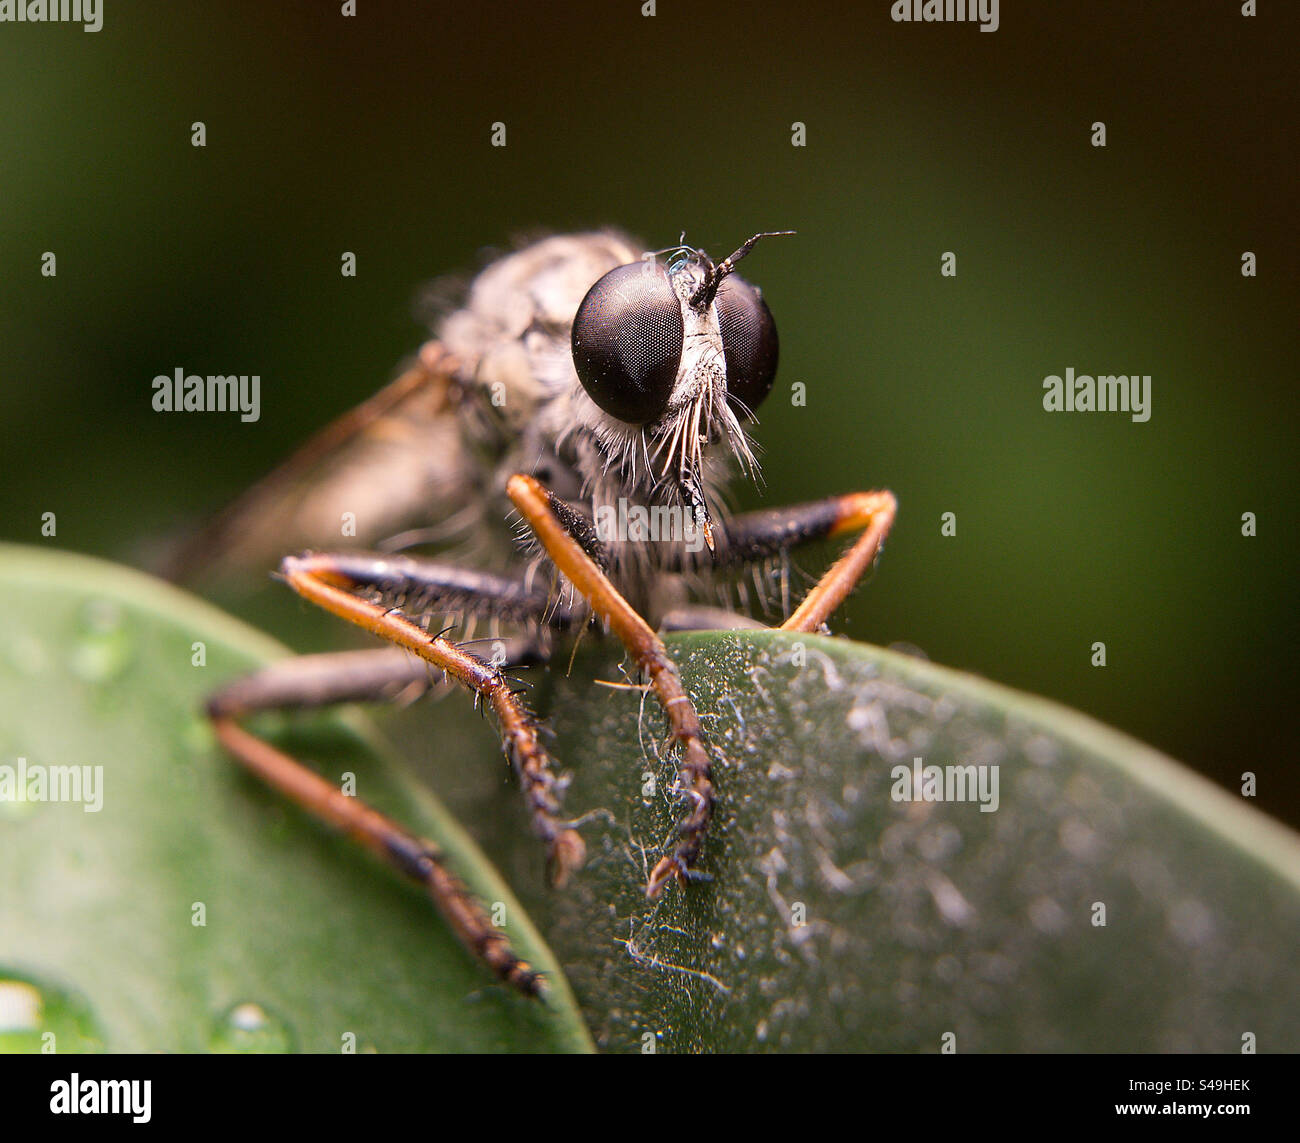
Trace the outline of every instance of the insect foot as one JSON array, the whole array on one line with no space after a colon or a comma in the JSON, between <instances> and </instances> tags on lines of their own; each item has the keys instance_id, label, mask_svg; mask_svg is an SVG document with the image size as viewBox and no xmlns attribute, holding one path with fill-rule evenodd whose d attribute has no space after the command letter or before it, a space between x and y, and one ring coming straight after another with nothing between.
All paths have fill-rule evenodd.
<instances>
[{"instance_id":1,"label":"insect foot","mask_svg":"<svg viewBox=\"0 0 1300 1143\"><path fill-rule=\"evenodd\" d=\"M646 889L647 898L657 898L669 881L675 877L684 885L697 878L692 868L701 851L715 800L714 788L710 779L710 763L696 723L696 734L680 735L683 742L683 758L679 781L690 810L678 825L679 840L673 851L658 862L650 874Z\"/></svg>"},{"instance_id":2,"label":"insect foot","mask_svg":"<svg viewBox=\"0 0 1300 1143\"><path fill-rule=\"evenodd\" d=\"M557 888L562 888L568 881L572 874L584 864L586 853L585 844L579 834L573 829L565 829L549 842L548 869L552 885Z\"/></svg>"}]
</instances>

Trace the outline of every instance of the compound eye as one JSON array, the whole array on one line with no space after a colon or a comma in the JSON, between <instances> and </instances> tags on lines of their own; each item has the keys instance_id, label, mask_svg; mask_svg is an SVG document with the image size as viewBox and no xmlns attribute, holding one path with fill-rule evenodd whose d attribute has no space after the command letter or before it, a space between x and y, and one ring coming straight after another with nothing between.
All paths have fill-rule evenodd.
<instances>
[{"instance_id":1,"label":"compound eye","mask_svg":"<svg viewBox=\"0 0 1300 1143\"><path fill-rule=\"evenodd\" d=\"M779 345L775 324L769 309L757 289L733 274L721 280L715 299L719 320L727 372L728 400L736 414L742 417L755 411L771 390L777 368Z\"/></svg>"},{"instance_id":2,"label":"compound eye","mask_svg":"<svg viewBox=\"0 0 1300 1143\"><path fill-rule=\"evenodd\" d=\"M584 297L573 322L571 339L573 360L580 381L591 399L607 414L630 424L645 424L659 417L665 408L680 366L684 332L680 304L664 268L657 263L643 262L618 267L600 278Z\"/></svg>"}]
</instances>

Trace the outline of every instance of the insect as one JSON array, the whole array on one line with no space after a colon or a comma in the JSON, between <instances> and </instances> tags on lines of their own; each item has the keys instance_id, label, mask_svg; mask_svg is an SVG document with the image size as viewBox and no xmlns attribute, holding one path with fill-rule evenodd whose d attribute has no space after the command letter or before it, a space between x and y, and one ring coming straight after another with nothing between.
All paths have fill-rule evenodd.
<instances>
[{"instance_id":1,"label":"insect","mask_svg":"<svg viewBox=\"0 0 1300 1143\"><path fill-rule=\"evenodd\" d=\"M677 755L679 826L647 878L650 897L696 876L716 798L714 767L694 704L656 630L752 625L757 601L728 581L755 568L787 567L790 550L816 539L857 535L841 557L784 620L784 630L817 632L875 561L897 509L891 492L859 492L786 508L730 515L722 502L729 482L758 472L750 433L756 411L773 387L779 357L776 325L760 290L735 273L736 264L771 233L756 234L721 262L686 244L648 253L617 232L548 236L483 268L408 371L323 431L213 521L181 554L172 572L210 563L245 564L338 534L340 518L353 521L357 545L285 556L278 574L299 595L393 646L289 659L232 682L212 696L206 709L220 743L239 763L310 812L347 833L424 888L464 944L500 978L528 995L543 991L544 981L516 952L434 847L331 784L241 725L253 712L387 699L447 676L491 709L555 883L562 884L584 863L584 840L563 811L564 781L509 673L512 664L551 656L558 640L593 626L616 635L663 708ZM512 635L490 659L469 636L480 619ZM442 557L408 554L416 546L440 548Z\"/></svg>"}]
</instances>

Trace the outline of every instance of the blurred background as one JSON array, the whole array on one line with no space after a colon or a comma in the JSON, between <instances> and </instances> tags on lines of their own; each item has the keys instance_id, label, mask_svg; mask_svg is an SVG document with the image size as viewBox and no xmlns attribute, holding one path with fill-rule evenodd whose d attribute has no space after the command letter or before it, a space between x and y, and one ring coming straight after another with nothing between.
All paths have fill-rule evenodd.
<instances>
[{"instance_id":1,"label":"blurred background","mask_svg":"<svg viewBox=\"0 0 1300 1143\"><path fill-rule=\"evenodd\" d=\"M686 238L720 256L757 229L797 228L799 237L761 245L744 269L767 296L782 335L782 373L760 416L766 490L741 489L746 507L886 486L900 497L899 522L872 583L852 599L836 629L869 643L914 645L936 661L1060 700L1151 743L1235 790L1243 770L1258 773L1260 808L1297 823L1295 534L1297 301L1295 30L1286 4L1263 2L1252 19L1233 2L1001 4L1000 28L891 22L889 0L830 6L659 2L651 19L637 0L567 5L369 3L347 18L340 3L105 3L102 32L64 25L0 24L0 420L4 434L0 537L144 564L163 542L219 507L317 428L382 385L425 336L414 305L431 278L471 272L518 234L616 224L658 248ZM188 372L260 374L262 419L153 413L151 379L181 366ZM1152 419L1043 412L1042 380L1066 371L1152 375ZM337 631L275 592L220 601L302 650L330 644ZM341 252L357 253L358 277L340 277ZM493 122L507 124L507 147L488 145ZM56 252L57 278L40 275L42 252ZM1258 277L1241 276L1242 252L1257 254ZM57 513L57 537L39 535L45 511ZM207 147L190 146L193 122L206 124ZM940 276L944 252L956 253L957 277ZM1106 123L1107 147L1091 146L1093 122ZM956 513L957 536L941 536L942 513ZM1258 536L1242 537L1242 513L1256 514ZM807 406L791 405L792 383L806 384ZM1107 644L1107 666L1090 665L1096 641ZM793 123L805 124L807 146L791 146Z\"/></svg>"}]
</instances>

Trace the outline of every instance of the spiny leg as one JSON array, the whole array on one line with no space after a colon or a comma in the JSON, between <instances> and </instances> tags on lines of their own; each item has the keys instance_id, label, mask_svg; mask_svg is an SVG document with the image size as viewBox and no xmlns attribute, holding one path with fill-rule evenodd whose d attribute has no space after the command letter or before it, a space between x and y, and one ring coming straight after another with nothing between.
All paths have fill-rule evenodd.
<instances>
[{"instance_id":1,"label":"spiny leg","mask_svg":"<svg viewBox=\"0 0 1300 1143\"><path fill-rule=\"evenodd\" d=\"M674 875L684 882L701 851L715 798L711 777L711 763L703 741L698 714L662 641L610 582L565 523L574 512L531 476L516 474L507 483L507 493L555 564L603 621L612 629L649 680L668 718L673 736L683 747L679 781L692 808L678 825L679 840L671 853L662 858L650 873L646 893L655 898Z\"/></svg>"},{"instance_id":2,"label":"spiny leg","mask_svg":"<svg viewBox=\"0 0 1300 1143\"><path fill-rule=\"evenodd\" d=\"M838 519L827 534L833 536L862 529L862 534L823 576L780 629L789 631L816 632L847 597L874 563L896 516L898 502L890 491L872 491L836 498L841 511Z\"/></svg>"},{"instance_id":3,"label":"spiny leg","mask_svg":"<svg viewBox=\"0 0 1300 1143\"><path fill-rule=\"evenodd\" d=\"M405 831L401 826L334 786L270 744L243 729L233 717L211 714L215 735L225 749L255 775L305 809L348 834L424 888L463 945L488 965L497 977L529 996L537 996L545 991L544 979L516 954L505 935L494 927L486 911L466 886L447 866L443 853L436 846Z\"/></svg>"},{"instance_id":4,"label":"spiny leg","mask_svg":"<svg viewBox=\"0 0 1300 1143\"><path fill-rule=\"evenodd\" d=\"M428 690L433 681L427 664L404 651L392 648L297 656L273 664L228 682L207 701L207 713L214 717L242 717L266 710L307 710L351 702L371 702L390 701L409 691L415 696Z\"/></svg>"},{"instance_id":5,"label":"spiny leg","mask_svg":"<svg viewBox=\"0 0 1300 1143\"><path fill-rule=\"evenodd\" d=\"M858 531L863 533L823 576L779 629L790 631L816 633L875 562L896 516L897 500L890 491L873 491L844 495L781 509L759 511L736 516L727 523L725 543L719 546L716 562L718 566L739 566L782 553L802 544Z\"/></svg>"},{"instance_id":6,"label":"spiny leg","mask_svg":"<svg viewBox=\"0 0 1300 1143\"><path fill-rule=\"evenodd\" d=\"M245 767L310 812L349 834L424 887L461 941L502 979L532 996L544 990L541 978L513 952L507 939L491 923L482 906L447 867L439 850L353 797L349 797L292 758L242 728L237 720L261 710L318 707L342 702L387 700L414 689L421 692L430 686L430 664L465 683L494 707L501 725L506 751L523 784L536 830L548 841L553 875L560 882L583 861L584 847L577 833L558 817L560 788L530 716L509 691L508 682L496 667L428 634L414 624L313 578L330 567L329 556L285 561L286 578L311 599L313 590L336 593L342 606L355 605L380 625L403 624L404 648L301 657L273 665L227 685L209 701L208 710L218 741ZM427 561L399 560L403 565L419 564L419 573L407 587L430 599L437 581L446 580L463 589L473 574ZM519 593L506 581L487 576L481 585L519 603Z\"/></svg>"},{"instance_id":7,"label":"spiny leg","mask_svg":"<svg viewBox=\"0 0 1300 1143\"><path fill-rule=\"evenodd\" d=\"M537 623L560 631L568 627L571 618L567 609L552 599L547 588L526 578L516 578L461 567L438 560L395 554L345 552L326 554L308 554L294 558L294 568L354 593L367 594L373 601L412 616L450 613L486 615L509 621Z\"/></svg>"},{"instance_id":8,"label":"spiny leg","mask_svg":"<svg viewBox=\"0 0 1300 1143\"><path fill-rule=\"evenodd\" d=\"M442 607L487 600L493 613L515 619L529 616L556 627L567 626L569 613L550 605L547 591L513 580L410 557L379 557L345 553L337 555L313 554L284 559L280 575L300 595L333 614L410 651L464 685L492 709L499 726L505 754L518 774L537 834L546 842L553 883L563 885L584 860L586 846L560 813L561 785L550 757L540 741L537 722L512 689L510 678L495 665L437 635L431 635L397 607L434 611ZM370 591L379 597L379 602L360 598L354 591Z\"/></svg>"},{"instance_id":9,"label":"spiny leg","mask_svg":"<svg viewBox=\"0 0 1300 1143\"><path fill-rule=\"evenodd\" d=\"M494 927L482 906L449 868L440 850L326 780L239 725L238 720L261 710L302 709L352 701L380 701L412 688L427 689L430 684L428 664L402 651L390 649L306 656L277 663L230 683L210 699L206 708L218 740L245 768L306 810L352 837L424 888L462 943L500 978L530 996L543 991L543 979L516 955L504 934Z\"/></svg>"}]
</instances>

